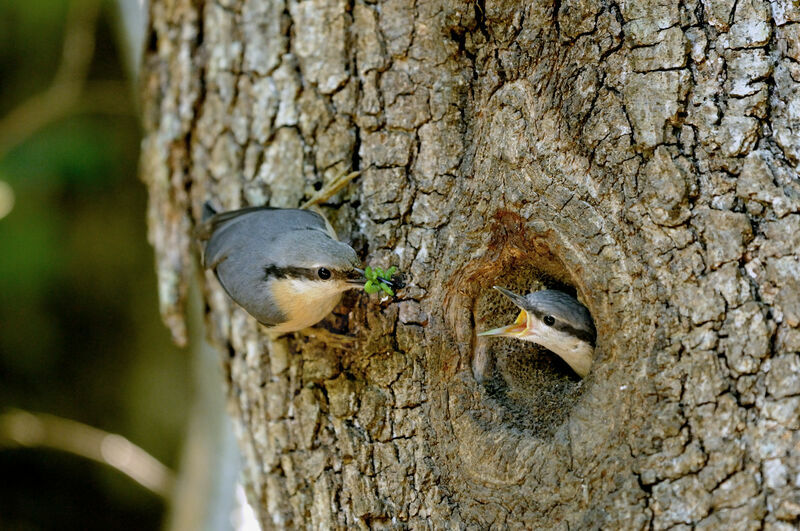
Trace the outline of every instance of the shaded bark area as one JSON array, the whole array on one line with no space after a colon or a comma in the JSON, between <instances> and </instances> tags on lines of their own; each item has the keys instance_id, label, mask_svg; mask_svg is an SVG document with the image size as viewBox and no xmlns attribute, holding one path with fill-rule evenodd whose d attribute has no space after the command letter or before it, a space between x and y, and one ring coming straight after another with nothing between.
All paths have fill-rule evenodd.
<instances>
[{"instance_id":1,"label":"shaded bark area","mask_svg":"<svg viewBox=\"0 0 800 531\"><path fill-rule=\"evenodd\" d=\"M150 190L149 224L158 262L163 316L180 341L185 284L194 259L190 231L206 198L230 208L256 204L296 206L326 181L355 168L364 173L326 205L334 227L371 265L399 265L411 281L398 300L381 302L353 292L322 326L352 339L334 343L329 336L304 332L273 341L205 275L207 319L213 338L226 349L227 392L246 462L249 496L268 526L495 526L667 528L690 523L706 528L794 528L800 517L800 227L800 10L796 2L751 0L677 3L568 1L516 2L282 0L216 1L154 1L144 75L145 111L142 174ZM587 379L579 382L564 364L534 347L475 337L475 331L515 317L490 288L496 283L525 292L545 285L573 291L591 309L599 334L595 365Z\"/></svg>"}]
</instances>

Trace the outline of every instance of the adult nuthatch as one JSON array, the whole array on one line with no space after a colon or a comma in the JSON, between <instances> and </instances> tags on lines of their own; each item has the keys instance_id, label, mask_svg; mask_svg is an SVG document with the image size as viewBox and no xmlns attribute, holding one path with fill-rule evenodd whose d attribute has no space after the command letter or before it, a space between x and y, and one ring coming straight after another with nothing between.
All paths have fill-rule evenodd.
<instances>
[{"instance_id":1,"label":"adult nuthatch","mask_svg":"<svg viewBox=\"0 0 800 531\"><path fill-rule=\"evenodd\" d=\"M366 281L355 251L345 243L338 241L332 228L322 215L307 210L254 207L220 213L216 213L207 203L204 208L204 221L198 231L198 237L207 241L203 259L204 267L213 269L221 285L232 299L271 331L282 333L295 331L314 325L332 311L346 290L363 286Z\"/></svg>"},{"instance_id":2,"label":"adult nuthatch","mask_svg":"<svg viewBox=\"0 0 800 531\"><path fill-rule=\"evenodd\" d=\"M544 290L531 293L525 296L521 296L501 287L493 286L522 310L513 324L479 333L478 336L498 336L513 337L541 345L559 356L582 378L587 375L592 365L596 333L595 327L588 309L574 298L560 291L554 290Z\"/></svg>"}]
</instances>

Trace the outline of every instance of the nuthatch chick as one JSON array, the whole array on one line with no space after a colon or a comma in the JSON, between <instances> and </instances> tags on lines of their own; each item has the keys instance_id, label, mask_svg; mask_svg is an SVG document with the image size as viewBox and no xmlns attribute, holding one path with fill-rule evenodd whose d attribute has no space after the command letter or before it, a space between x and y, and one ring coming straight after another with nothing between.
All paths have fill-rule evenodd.
<instances>
[{"instance_id":1,"label":"nuthatch chick","mask_svg":"<svg viewBox=\"0 0 800 531\"><path fill-rule=\"evenodd\" d=\"M560 291L554 290L536 291L525 296L521 296L501 287L493 286L522 310L513 324L479 333L478 336L499 336L512 337L538 344L558 355L582 378L587 375L592 365L596 334L594 323L588 309L574 298Z\"/></svg>"},{"instance_id":2,"label":"nuthatch chick","mask_svg":"<svg viewBox=\"0 0 800 531\"><path fill-rule=\"evenodd\" d=\"M314 325L330 313L338 303L343 292L349 289L362 287L366 281L355 251L347 244L339 241L325 218L314 212L306 210L253 207L217 214L207 203L204 209L204 221L198 231L199 238L207 241L203 257L204 268L213 269L221 285L234 301L273 332L283 333L295 331Z\"/></svg>"}]
</instances>

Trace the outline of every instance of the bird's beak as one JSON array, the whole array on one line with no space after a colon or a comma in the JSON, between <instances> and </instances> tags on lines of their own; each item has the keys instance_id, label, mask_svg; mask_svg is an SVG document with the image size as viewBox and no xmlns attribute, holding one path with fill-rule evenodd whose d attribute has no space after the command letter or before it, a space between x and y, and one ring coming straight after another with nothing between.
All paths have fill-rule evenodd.
<instances>
[{"instance_id":1,"label":"bird's beak","mask_svg":"<svg viewBox=\"0 0 800 531\"><path fill-rule=\"evenodd\" d=\"M526 306L526 301L523 297L512 292L511 291L499 286L493 286L494 290L495 289L508 298L517 306L522 309Z\"/></svg>"},{"instance_id":2,"label":"bird's beak","mask_svg":"<svg viewBox=\"0 0 800 531\"><path fill-rule=\"evenodd\" d=\"M522 309L516 320L512 324L478 333L477 336L496 336L521 337L527 333L527 323L528 319L527 312Z\"/></svg>"},{"instance_id":3,"label":"bird's beak","mask_svg":"<svg viewBox=\"0 0 800 531\"><path fill-rule=\"evenodd\" d=\"M478 334L480 336L497 336L520 337L527 333L528 315L524 308L526 302L524 298L504 288L497 286L492 286L498 291L511 300L517 306L521 308L521 311L514 323L506 326L485 331Z\"/></svg>"},{"instance_id":4,"label":"bird's beak","mask_svg":"<svg viewBox=\"0 0 800 531\"><path fill-rule=\"evenodd\" d=\"M346 280L347 283L354 286L364 286L367 280L364 274L364 270L359 268L353 268L353 270L348 273Z\"/></svg>"}]
</instances>

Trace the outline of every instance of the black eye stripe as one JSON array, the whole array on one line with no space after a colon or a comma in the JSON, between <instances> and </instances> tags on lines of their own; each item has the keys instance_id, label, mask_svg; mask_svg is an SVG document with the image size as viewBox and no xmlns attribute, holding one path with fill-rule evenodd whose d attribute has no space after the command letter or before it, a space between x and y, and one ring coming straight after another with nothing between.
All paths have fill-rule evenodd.
<instances>
[{"instance_id":1,"label":"black eye stripe","mask_svg":"<svg viewBox=\"0 0 800 531\"><path fill-rule=\"evenodd\" d=\"M578 329L565 323L557 322L553 327L558 330L569 334L588 343L593 346L595 345L596 337L596 333L584 330Z\"/></svg>"},{"instance_id":2,"label":"black eye stripe","mask_svg":"<svg viewBox=\"0 0 800 531\"><path fill-rule=\"evenodd\" d=\"M596 332L592 326L592 330L578 329L567 323L556 319L551 315L531 309L529 310L525 310L530 312L547 325L557 330L571 335L594 346L595 346L596 336ZM548 317L553 318L554 324L550 325L544 320Z\"/></svg>"},{"instance_id":3,"label":"black eye stripe","mask_svg":"<svg viewBox=\"0 0 800 531\"><path fill-rule=\"evenodd\" d=\"M283 267L272 265L268 265L263 268L264 275L263 280L294 278L303 278L316 281L325 280L332 278L341 279L347 279L347 274L338 270L323 268L310 268L287 266L289 267ZM320 275L320 270L324 270L329 273L329 277L324 279Z\"/></svg>"},{"instance_id":4,"label":"black eye stripe","mask_svg":"<svg viewBox=\"0 0 800 531\"><path fill-rule=\"evenodd\" d=\"M273 265L264 266L264 280L290 278L307 278L313 280L317 278L316 269L297 267L281 267Z\"/></svg>"}]
</instances>

